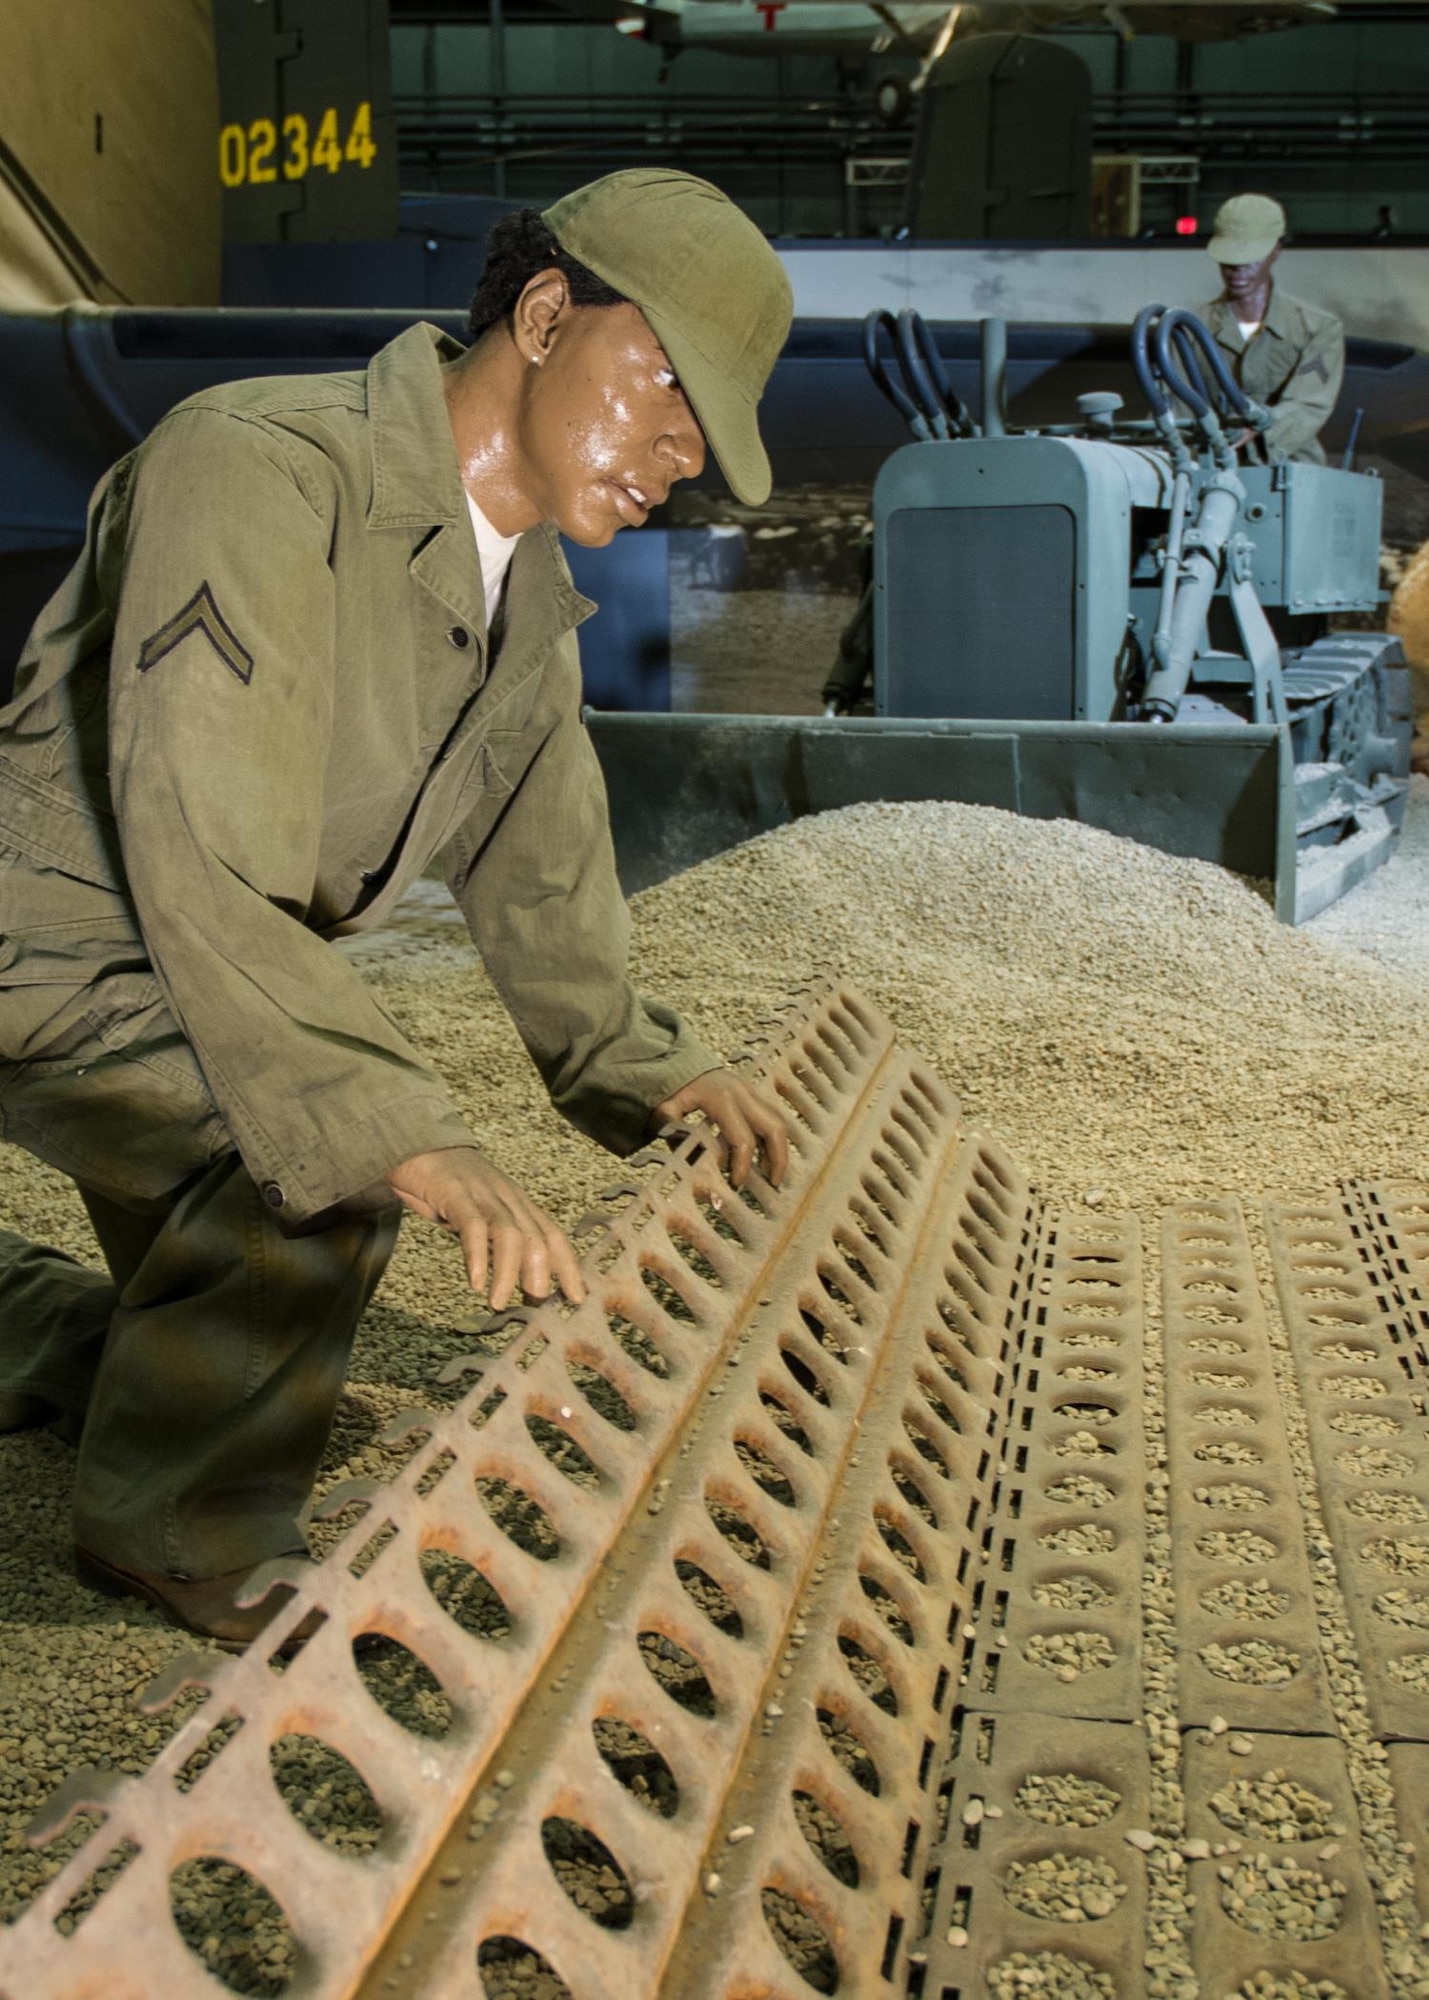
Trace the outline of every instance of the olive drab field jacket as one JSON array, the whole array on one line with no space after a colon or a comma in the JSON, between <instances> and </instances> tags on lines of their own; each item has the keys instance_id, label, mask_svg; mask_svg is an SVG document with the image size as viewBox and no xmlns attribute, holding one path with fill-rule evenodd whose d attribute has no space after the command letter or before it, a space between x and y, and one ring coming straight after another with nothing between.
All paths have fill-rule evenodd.
<instances>
[{"instance_id":1,"label":"olive drab field jacket","mask_svg":"<svg viewBox=\"0 0 1429 2000\"><path fill-rule=\"evenodd\" d=\"M1237 380L1249 396L1270 406L1275 415L1261 442L1260 452L1274 457L1323 463L1326 457L1317 437L1333 412L1343 377L1345 350L1343 326L1334 314L1294 298L1272 285L1269 304L1258 331L1247 341L1242 335L1232 305L1221 298L1200 310Z\"/></svg>"},{"instance_id":2,"label":"olive drab field jacket","mask_svg":"<svg viewBox=\"0 0 1429 2000\"><path fill-rule=\"evenodd\" d=\"M513 557L502 613L488 643L480 568L438 369L462 350L421 324L382 349L364 373L235 382L182 403L96 489L82 557L36 624L0 725L0 1069L64 1052L64 1023L109 1008L106 1043L122 1042L124 1012L163 998L178 1021L247 1170L292 1223L304 1222L422 1150L481 1142L332 939L384 921L407 885L438 855L481 955L558 1107L580 1128L619 1152L641 1143L652 1107L719 1061L667 1009L641 1000L627 978L628 915L616 880L602 776L583 724L576 624L594 608L576 593L552 527L525 533Z\"/></svg>"}]
</instances>

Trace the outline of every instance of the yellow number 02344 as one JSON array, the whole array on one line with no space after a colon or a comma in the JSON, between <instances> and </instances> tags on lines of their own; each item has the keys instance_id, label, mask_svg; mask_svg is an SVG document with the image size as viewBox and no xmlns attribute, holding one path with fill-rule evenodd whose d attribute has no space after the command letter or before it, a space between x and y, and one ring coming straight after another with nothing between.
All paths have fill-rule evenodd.
<instances>
[{"instance_id":1,"label":"yellow number 02344","mask_svg":"<svg viewBox=\"0 0 1429 2000\"><path fill-rule=\"evenodd\" d=\"M365 169L371 166L379 151L372 133L371 104L365 100L356 110L344 145L341 139L337 109L328 107L321 115L315 139L310 136L309 120L300 112L284 117L281 128L282 152L278 159L279 130L269 118L256 118L246 127L235 122L224 126L219 134L219 173L225 188L273 183L278 179L280 167L283 180L297 181L318 168L334 174L346 163Z\"/></svg>"}]
</instances>

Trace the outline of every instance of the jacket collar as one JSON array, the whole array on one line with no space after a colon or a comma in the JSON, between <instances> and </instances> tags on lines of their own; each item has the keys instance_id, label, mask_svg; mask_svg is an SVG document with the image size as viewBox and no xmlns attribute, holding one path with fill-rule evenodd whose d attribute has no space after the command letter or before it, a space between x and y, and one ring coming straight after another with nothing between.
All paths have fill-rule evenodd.
<instances>
[{"instance_id":1,"label":"jacket collar","mask_svg":"<svg viewBox=\"0 0 1429 2000\"><path fill-rule=\"evenodd\" d=\"M366 371L373 479L368 521L370 528L449 526L466 520L465 498L439 370L443 362L457 359L463 351L460 344L426 322L418 322L377 353Z\"/></svg>"},{"instance_id":2,"label":"jacket collar","mask_svg":"<svg viewBox=\"0 0 1429 2000\"><path fill-rule=\"evenodd\" d=\"M1272 278L1269 300L1258 331L1267 332L1278 338L1295 338L1293 323L1294 303L1281 293ZM1206 316L1212 331L1220 340L1238 350L1245 346L1234 307L1223 295L1215 300L1208 309Z\"/></svg>"},{"instance_id":3,"label":"jacket collar","mask_svg":"<svg viewBox=\"0 0 1429 2000\"><path fill-rule=\"evenodd\" d=\"M412 572L480 635L485 629L480 569L439 370L442 363L462 355L461 345L429 323L418 322L377 353L366 371L373 475L368 527L445 530L424 540L412 559ZM596 608L573 587L554 524L543 523L523 534L514 554L507 595L507 637L520 639L519 651L553 643Z\"/></svg>"}]
</instances>

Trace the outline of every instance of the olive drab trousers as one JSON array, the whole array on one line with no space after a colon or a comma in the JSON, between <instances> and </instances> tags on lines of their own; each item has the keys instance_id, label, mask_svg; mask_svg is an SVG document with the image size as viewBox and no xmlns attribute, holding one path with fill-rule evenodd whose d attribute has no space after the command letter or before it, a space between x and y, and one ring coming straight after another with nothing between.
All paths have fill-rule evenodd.
<instances>
[{"instance_id":1,"label":"olive drab trousers","mask_svg":"<svg viewBox=\"0 0 1429 2000\"><path fill-rule=\"evenodd\" d=\"M160 1000L152 999L135 1014L78 1031L62 1058L0 1063L0 1134L73 1177L90 1215L110 1276L0 1230L0 1395L38 1398L59 1411L59 1428L78 1439L73 1516L78 1544L125 1568L207 1578L305 1549L304 1512L345 1376L353 1334L395 1244L401 1212L393 1208L287 1236L225 1135L190 1052Z\"/></svg>"}]
</instances>

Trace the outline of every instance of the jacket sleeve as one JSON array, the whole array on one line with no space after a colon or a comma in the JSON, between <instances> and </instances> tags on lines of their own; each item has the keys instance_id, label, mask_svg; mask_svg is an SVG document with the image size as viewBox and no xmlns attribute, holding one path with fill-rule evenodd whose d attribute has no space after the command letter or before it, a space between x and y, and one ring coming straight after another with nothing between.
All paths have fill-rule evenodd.
<instances>
[{"instance_id":1,"label":"jacket sleeve","mask_svg":"<svg viewBox=\"0 0 1429 2000\"><path fill-rule=\"evenodd\" d=\"M1328 316L1312 331L1295 370L1273 402L1274 418L1264 435L1267 448L1286 457L1292 457L1314 441L1334 410L1343 377L1345 350L1343 329L1338 319Z\"/></svg>"},{"instance_id":2,"label":"jacket sleeve","mask_svg":"<svg viewBox=\"0 0 1429 2000\"><path fill-rule=\"evenodd\" d=\"M475 1143L432 1070L414 1053L341 954L306 926L320 846L325 761L336 712L334 579L326 559L332 498L319 452L300 465L275 427L201 407L171 414L140 453L133 473L110 673L111 784L126 872L157 978L188 1038L247 1168L286 1221L303 1222L419 1151Z\"/></svg>"},{"instance_id":3,"label":"jacket sleeve","mask_svg":"<svg viewBox=\"0 0 1429 2000\"><path fill-rule=\"evenodd\" d=\"M576 640L570 634L545 672L543 687L527 730L536 742L531 754L524 739L518 754L528 758L498 823L480 844L472 821L458 831L443 855L446 874L484 963L546 1084L552 1102L576 1127L617 1154L633 1151L647 1136L651 1110L695 1077L722 1065L722 1058L696 1040L674 1011L635 992L628 971L629 917L616 873L603 775L580 715L580 669Z\"/></svg>"}]
</instances>

